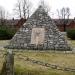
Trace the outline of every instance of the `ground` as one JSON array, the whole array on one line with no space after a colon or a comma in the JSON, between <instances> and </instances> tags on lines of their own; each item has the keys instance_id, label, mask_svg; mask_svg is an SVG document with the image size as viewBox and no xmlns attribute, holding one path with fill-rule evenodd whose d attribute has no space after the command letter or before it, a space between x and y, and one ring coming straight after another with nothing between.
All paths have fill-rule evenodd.
<instances>
[{"instance_id":1,"label":"ground","mask_svg":"<svg viewBox=\"0 0 75 75\"><path fill-rule=\"evenodd\" d=\"M63 71L54 69L40 65L39 65L35 63L29 62L31 61L26 61L26 57L27 57L33 60L40 61L45 62L43 63L48 63L54 65L58 65L62 67L63 69L64 67L71 68L75 68L75 53L71 52L70 53L64 52L50 51L36 51L28 50L30 51L24 50L26 51L19 50L18 53L15 49L14 54L15 52L15 56L14 59L15 57L14 63L15 71L16 75L24 75L22 74L29 75L75 75L75 72ZM6 50L1 47L4 46L10 41L0 41L0 71L2 69L2 65L4 61L5 55L4 55L6 51ZM71 44L74 48L75 44L75 41L70 40L70 42L73 44Z\"/></svg>"}]
</instances>

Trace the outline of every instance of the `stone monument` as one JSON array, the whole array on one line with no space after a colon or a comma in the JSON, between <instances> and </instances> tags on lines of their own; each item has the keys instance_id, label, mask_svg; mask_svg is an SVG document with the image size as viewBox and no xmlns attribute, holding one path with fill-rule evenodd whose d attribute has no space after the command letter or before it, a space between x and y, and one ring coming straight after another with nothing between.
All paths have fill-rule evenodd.
<instances>
[{"instance_id":1,"label":"stone monument","mask_svg":"<svg viewBox=\"0 0 75 75\"><path fill-rule=\"evenodd\" d=\"M68 44L66 39L65 38L58 29L55 23L54 22L47 13L43 7L44 6L39 6L38 8L26 22L25 24L24 22L24 24L14 36L11 40L9 46L8 44L7 48L12 49L23 49L38 50L71 50L70 46Z\"/></svg>"}]
</instances>

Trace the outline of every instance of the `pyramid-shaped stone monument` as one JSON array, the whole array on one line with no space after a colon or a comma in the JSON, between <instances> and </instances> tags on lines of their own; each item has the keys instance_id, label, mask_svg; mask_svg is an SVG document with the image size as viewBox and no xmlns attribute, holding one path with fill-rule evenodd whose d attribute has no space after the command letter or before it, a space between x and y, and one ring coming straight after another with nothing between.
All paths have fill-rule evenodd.
<instances>
[{"instance_id":1,"label":"pyramid-shaped stone monument","mask_svg":"<svg viewBox=\"0 0 75 75\"><path fill-rule=\"evenodd\" d=\"M41 6L39 6L39 7L35 12L26 22L19 30L14 36L11 40L9 46L8 44L7 48L12 49L23 49L38 50L71 50L71 49L68 44L67 41L66 39L65 41L65 38L58 29L54 22L53 21L50 17L51 16L48 16L47 12L45 12L44 8Z\"/></svg>"}]
</instances>

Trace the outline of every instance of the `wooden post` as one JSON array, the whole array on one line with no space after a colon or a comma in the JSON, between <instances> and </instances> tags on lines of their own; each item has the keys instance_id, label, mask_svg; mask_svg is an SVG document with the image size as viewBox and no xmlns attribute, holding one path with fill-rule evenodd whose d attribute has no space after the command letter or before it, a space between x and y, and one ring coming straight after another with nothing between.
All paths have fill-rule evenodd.
<instances>
[{"instance_id":1,"label":"wooden post","mask_svg":"<svg viewBox=\"0 0 75 75\"><path fill-rule=\"evenodd\" d=\"M8 50L6 57L6 71L7 75L14 75L14 56L12 50Z\"/></svg>"},{"instance_id":2,"label":"wooden post","mask_svg":"<svg viewBox=\"0 0 75 75\"><path fill-rule=\"evenodd\" d=\"M3 67L1 73L1 75L14 75L14 55L12 51L13 50L8 50L5 58L5 62L3 63Z\"/></svg>"}]
</instances>

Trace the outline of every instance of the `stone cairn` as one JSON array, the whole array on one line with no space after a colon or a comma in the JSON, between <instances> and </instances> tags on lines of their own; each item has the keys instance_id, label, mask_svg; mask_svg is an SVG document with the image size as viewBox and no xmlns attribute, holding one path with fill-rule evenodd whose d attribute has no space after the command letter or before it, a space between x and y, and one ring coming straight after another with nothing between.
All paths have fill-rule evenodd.
<instances>
[{"instance_id":1,"label":"stone cairn","mask_svg":"<svg viewBox=\"0 0 75 75\"><path fill-rule=\"evenodd\" d=\"M47 13L43 7L44 6L39 6L39 7L35 12L26 22L19 30L14 36L11 40L9 45L7 46L6 47L6 48L13 49L23 49L38 50L59 50L64 51L64 50L68 51L66 50L71 50L71 48L68 43L66 39L65 38L58 29L55 23L54 22Z\"/></svg>"}]
</instances>

